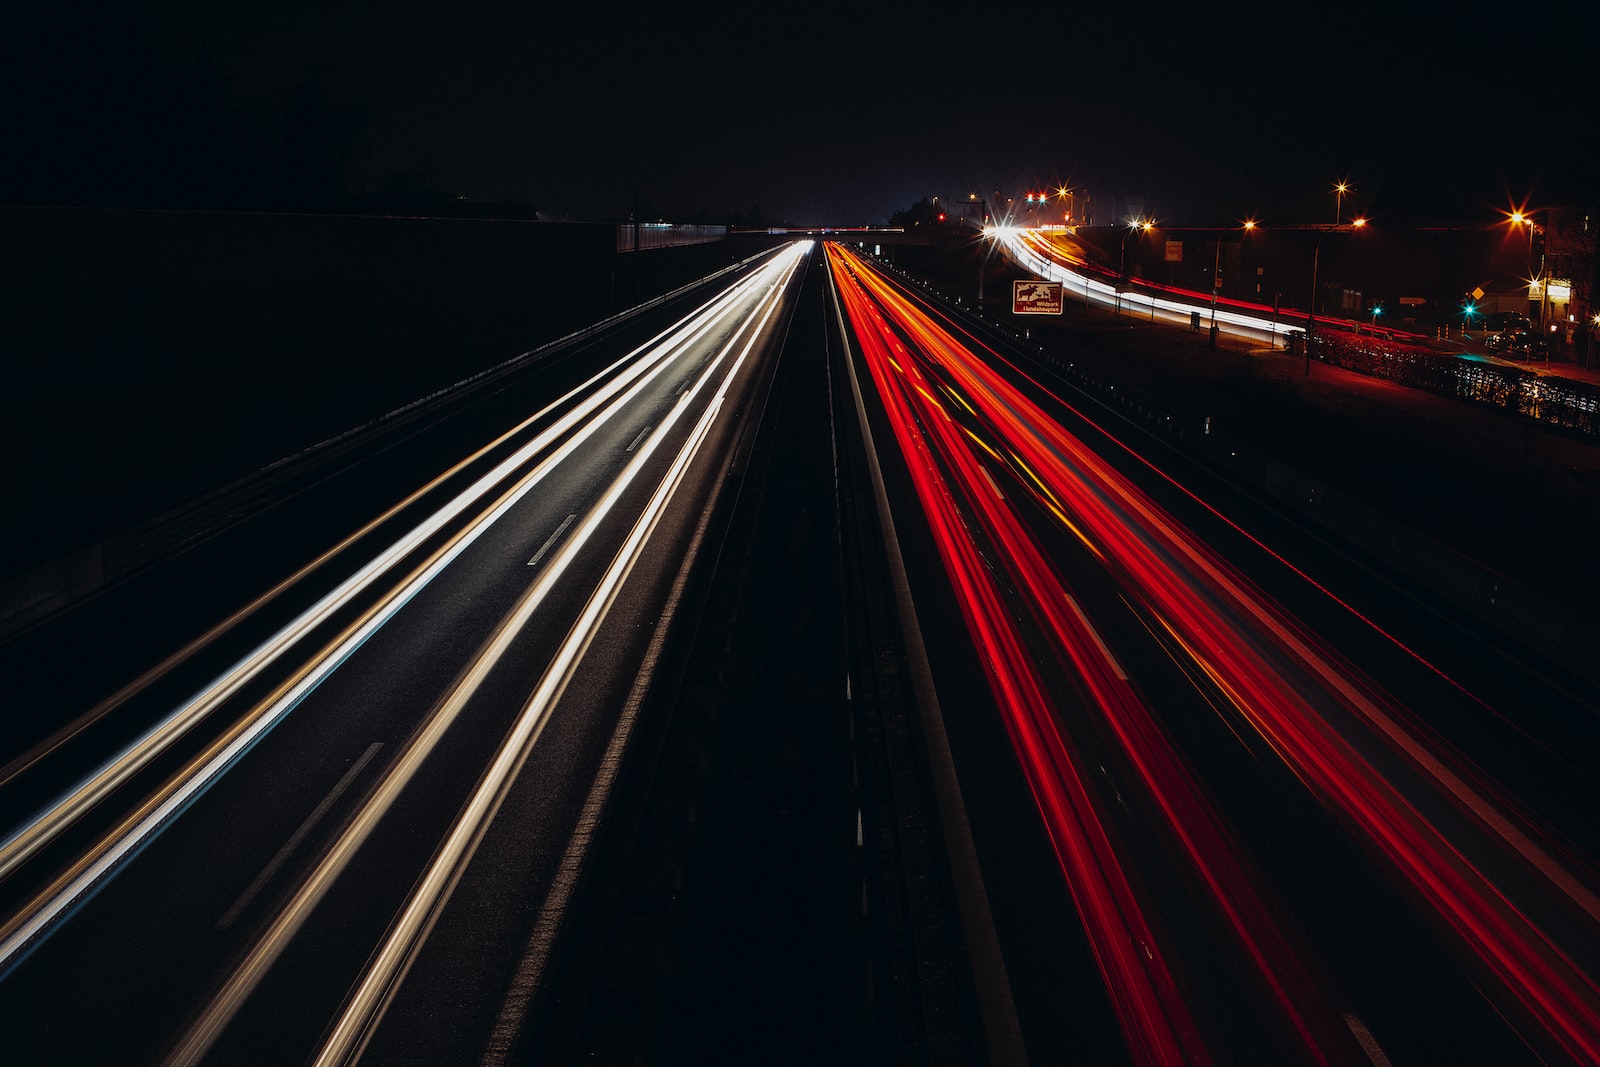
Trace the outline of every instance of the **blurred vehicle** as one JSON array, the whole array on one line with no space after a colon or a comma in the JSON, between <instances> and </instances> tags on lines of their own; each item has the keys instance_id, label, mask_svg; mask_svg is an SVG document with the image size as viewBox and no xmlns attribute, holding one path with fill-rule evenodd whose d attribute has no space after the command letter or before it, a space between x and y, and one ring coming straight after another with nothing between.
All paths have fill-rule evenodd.
<instances>
[{"instance_id":1,"label":"blurred vehicle","mask_svg":"<svg viewBox=\"0 0 1600 1067\"><path fill-rule=\"evenodd\" d=\"M1485 319L1485 328L1487 332L1496 334L1509 331L1532 331L1532 323L1525 315L1515 312L1495 312L1488 315Z\"/></svg>"},{"instance_id":2,"label":"blurred vehicle","mask_svg":"<svg viewBox=\"0 0 1600 1067\"><path fill-rule=\"evenodd\" d=\"M1548 354L1548 343L1542 336L1528 329L1514 328L1495 333L1486 340L1486 347L1491 351L1512 358L1542 358Z\"/></svg>"}]
</instances>

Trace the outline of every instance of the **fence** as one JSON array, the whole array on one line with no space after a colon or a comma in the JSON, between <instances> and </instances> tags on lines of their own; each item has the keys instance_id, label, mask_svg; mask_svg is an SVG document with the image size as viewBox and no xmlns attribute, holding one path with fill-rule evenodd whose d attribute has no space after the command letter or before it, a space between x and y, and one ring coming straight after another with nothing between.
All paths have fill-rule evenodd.
<instances>
[{"instance_id":1,"label":"fence","mask_svg":"<svg viewBox=\"0 0 1600 1067\"><path fill-rule=\"evenodd\" d=\"M1586 382L1539 374L1521 367L1438 353L1420 346L1373 336L1324 329L1311 337L1312 355L1326 363L1440 395L1472 400L1590 436L1600 435L1600 387Z\"/></svg>"},{"instance_id":2,"label":"fence","mask_svg":"<svg viewBox=\"0 0 1600 1067\"><path fill-rule=\"evenodd\" d=\"M636 222L618 224L616 250L622 252L708 243L723 240L727 235L727 227L722 225L675 224L659 222L650 223Z\"/></svg>"}]
</instances>

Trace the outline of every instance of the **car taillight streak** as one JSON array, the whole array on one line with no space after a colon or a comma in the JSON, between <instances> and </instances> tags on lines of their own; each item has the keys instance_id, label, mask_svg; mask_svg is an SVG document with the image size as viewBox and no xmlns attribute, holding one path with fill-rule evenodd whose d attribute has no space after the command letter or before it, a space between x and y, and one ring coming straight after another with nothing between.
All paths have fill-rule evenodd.
<instances>
[{"instance_id":1,"label":"car taillight streak","mask_svg":"<svg viewBox=\"0 0 1600 1067\"><path fill-rule=\"evenodd\" d=\"M1027 774L1133 1046L1155 1063L1165 1054L1197 1055L1190 1019L1168 999L1176 988L1169 970L1141 974L1103 946L1141 936L1148 927L1093 808L1045 690L966 522L977 527L1109 726L1259 978L1314 1062L1333 1028L1308 971L1296 964L1289 936L1271 921L1272 910L1205 795L1013 509L998 495L1001 484L1026 486L1090 548L1126 592L1313 792L1347 819L1460 936L1522 1018L1544 1034L1534 1042L1583 1062L1600 1062L1600 988L1482 867L1487 855L1510 856L1523 873L1519 891L1555 889L1576 907L1580 925L1600 917L1595 897L1465 763L1405 711L1084 443L1067 432L989 363L998 355L974 352L845 249L828 246L836 285L886 409ZM1442 800L1478 830L1459 843L1424 813ZM1364 755L1376 738L1385 763Z\"/></svg>"}]
</instances>

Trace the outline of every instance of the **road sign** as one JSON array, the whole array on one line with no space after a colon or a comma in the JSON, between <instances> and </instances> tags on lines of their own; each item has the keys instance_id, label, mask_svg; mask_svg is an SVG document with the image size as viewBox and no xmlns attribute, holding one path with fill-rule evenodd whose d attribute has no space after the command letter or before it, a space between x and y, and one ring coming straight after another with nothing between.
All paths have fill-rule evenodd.
<instances>
[{"instance_id":1,"label":"road sign","mask_svg":"<svg viewBox=\"0 0 1600 1067\"><path fill-rule=\"evenodd\" d=\"M1059 282L1028 280L1013 280L1013 314L1061 314L1063 307L1063 284Z\"/></svg>"},{"instance_id":2,"label":"road sign","mask_svg":"<svg viewBox=\"0 0 1600 1067\"><path fill-rule=\"evenodd\" d=\"M1170 240L1165 242L1165 261L1174 263L1182 261L1183 242L1179 241L1174 241Z\"/></svg>"}]
</instances>

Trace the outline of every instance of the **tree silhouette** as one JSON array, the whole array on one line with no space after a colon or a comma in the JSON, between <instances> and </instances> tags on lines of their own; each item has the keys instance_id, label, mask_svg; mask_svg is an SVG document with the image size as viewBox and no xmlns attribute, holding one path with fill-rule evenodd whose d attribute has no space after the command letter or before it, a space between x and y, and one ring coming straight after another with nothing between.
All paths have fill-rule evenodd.
<instances>
[{"instance_id":1,"label":"tree silhouette","mask_svg":"<svg viewBox=\"0 0 1600 1067\"><path fill-rule=\"evenodd\" d=\"M925 198L904 209L891 213L888 225L908 228L921 225L934 225L938 220L938 212L930 200Z\"/></svg>"}]
</instances>

